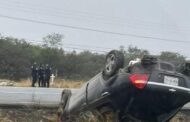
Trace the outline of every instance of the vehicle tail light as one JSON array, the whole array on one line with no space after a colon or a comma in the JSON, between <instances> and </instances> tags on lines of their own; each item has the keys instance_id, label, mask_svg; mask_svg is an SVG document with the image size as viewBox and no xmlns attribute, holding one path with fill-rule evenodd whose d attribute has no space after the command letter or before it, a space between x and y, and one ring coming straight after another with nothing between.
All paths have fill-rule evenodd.
<instances>
[{"instance_id":1,"label":"vehicle tail light","mask_svg":"<svg viewBox=\"0 0 190 122\"><path fill-rule=\"evenodd\" d=\"M135 87L139 89L143 89L146 85L149 78L149 75L147 74L132 74L129 78L131 82Z\"/></svg>"}]
</instances>

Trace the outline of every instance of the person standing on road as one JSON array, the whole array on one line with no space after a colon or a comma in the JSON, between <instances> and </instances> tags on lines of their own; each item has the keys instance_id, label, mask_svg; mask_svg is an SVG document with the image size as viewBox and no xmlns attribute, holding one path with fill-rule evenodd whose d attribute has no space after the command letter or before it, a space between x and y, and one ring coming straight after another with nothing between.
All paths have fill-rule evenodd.
<instances>
[{"instance_id":1,"label":"person standing on road","mask_svg":"<svg viewBox=\"0 0 190 122\"><path fill-rule=\"evenodd\" d=\"M38 80L39 87L45 87L45 76L44 65L42 64L40 64L39 69L39 82Z\"/></svg>"},{"instance_id":2,"label":"person standing on road","mask_svg":"<svg viewBox=\"0 0 190 122\"><path fill-rule=\"evenodd\" d=\"M46 64L45 73L45 79L46 87L50 88L49 87L49 83L51 74L51 69L49 65L50 64Z\"/></svg>"},{"instance_id":3,"label":"person standing on road","mask_svg":"<svg viewBox=\"0 0 190 122\"><path fill-rule=\"evenodd\" d=\"M32 67L31 66L32 72L32 85L30 86L35 87L35 83L37 82L38 78L38 72L37 63L35 61Z\"/></svg>"}]
</instances>

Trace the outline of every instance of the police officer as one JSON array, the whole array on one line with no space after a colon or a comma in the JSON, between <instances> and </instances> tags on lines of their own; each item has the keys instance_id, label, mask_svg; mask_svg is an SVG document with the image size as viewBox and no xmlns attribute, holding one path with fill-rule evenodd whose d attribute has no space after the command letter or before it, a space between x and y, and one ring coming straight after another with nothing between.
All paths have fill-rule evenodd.
<instances>
[{"instance_id":1,"label":"police officer","mask_svg":"<svg viewBox=\"0 0 190 122\"><path fill-rule=\"evenodd\" d=\"M44 65L42 64L40 64L39 69L39 82L38 80L39 87L45 87L45 74Z\"/></svg>"},{"instance_id":2,"label":"police officer","mask_svg":"<svg viewBox=\"0 0 190 122\"><path fill-rule=\"evenodd\" d=\"M49 87L49 83L51 74L51 69L49 65L50 64L46 64L45 73L45 79L46 87Z\"/></svg>"},{"instance_id":3,"label":"police officer","mask_svg":"<svg viewBox=\"0 0 190 122\"><path fill-rule=\"evenodd\" d=\"M32 85L30 86L35 87L35 83L37 82L38 76L38 72L37 63L35 61L32 67L31 66L32 74Z\"/></svg>"}]
</instances>

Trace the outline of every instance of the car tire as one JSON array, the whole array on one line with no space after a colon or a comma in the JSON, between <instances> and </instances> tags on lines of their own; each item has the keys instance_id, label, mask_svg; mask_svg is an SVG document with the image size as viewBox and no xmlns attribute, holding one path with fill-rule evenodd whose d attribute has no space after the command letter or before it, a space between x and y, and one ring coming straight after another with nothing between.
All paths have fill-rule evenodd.
<instances>
[{"instance_id":1,"label":"car tire","mask_svg":"<svg viewBox=\"0 0 190 122\"><path fill-rule=\"evenodd\" d=\"M69 98L71 94L71 91L69 89L65 89L65 91L64 89L61 95L61 101L59 105L59 107L57 113L59 120L62 122L63 118L62 118L64 114L65 109Z\"/></svg>"},{"instance_id":2,"label":"car tire","mask_svg":"<svg viewBox=\"0 0 190 122\"><path fill-rule=\"evenodd\" d=\"M115 50L110 51L107 55L106 58L105 66L103 70L103 78L106 80L113 76L114 75L118 72L120 68L123 68L124 64L124 56L122 52Z\"/></svg>"},{"instance_id":3,"label":"car tire","mask_svg":"<svg viewBox=\"0 0 190 122\"><path fill-rule=\"evenodd\" d=\"M65 109L66 104L71 93L71 91L67 89L63 90L61 98L61 103Z\"/></svg>"}]
</instances>

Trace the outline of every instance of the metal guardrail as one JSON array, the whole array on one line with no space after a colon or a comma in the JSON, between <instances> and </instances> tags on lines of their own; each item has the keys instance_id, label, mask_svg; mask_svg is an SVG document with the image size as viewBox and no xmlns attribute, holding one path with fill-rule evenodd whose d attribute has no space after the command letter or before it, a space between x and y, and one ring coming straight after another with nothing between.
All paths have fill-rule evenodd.
<instances>
[{"instance_id":1,"label":"metal guardrail","mask_svg":"<svg viewBox=\"0 0 190 122\"><path fill-rule=\"evenodd\" d=\"M64 89L62 88L45 88L21 87L0 87L0 107L18 107L23 106L32 107L53 108L57 108L60 102L61 98L61 94ZM187 103L182 109L186 110L190 110L190 103ZM70 90L74 93L72 94L76 93L77 89L72 89Z\"/></svg>"},{"instance_id":2,"label":"metal guardrail","mask_svg":"<svg viewBox=\"0 0 190 122\"><path fill-rule=\"evenodd\" d=\"M30 88L24 87L0 87L0 106L3 107L7 106L8 107L15 106L13 107L23 106L38 107L42 107L53 108L58 107L59 103L61 99L61 94L63 90L63 88L38 88L28 87ZM74 88L72 91L76 91Z\"/></svg>"},{"instance_id":3,"label":"metal guardrail","mask_svg":"<svg viewBox=\"0 0 190 122\"><path fill-rule=\"evenodd\" d=\"M185 105L184 105L182 109L186 110L190 110L190 102L188 103Z\"/></svg>"},{"instance_id":4,"label":"metal guardrail","mask_svg":"<svg viewBox=\"0 0 190 122\"><path fill-rule=\"evenodd\" d=\"M61 93L63 89L58 89L52 88L46 89L48 88L33 88L15 87L0 87L0 106L36 106L53 107L57 107L61 98Z\"/></svg>"}]
</instances>

